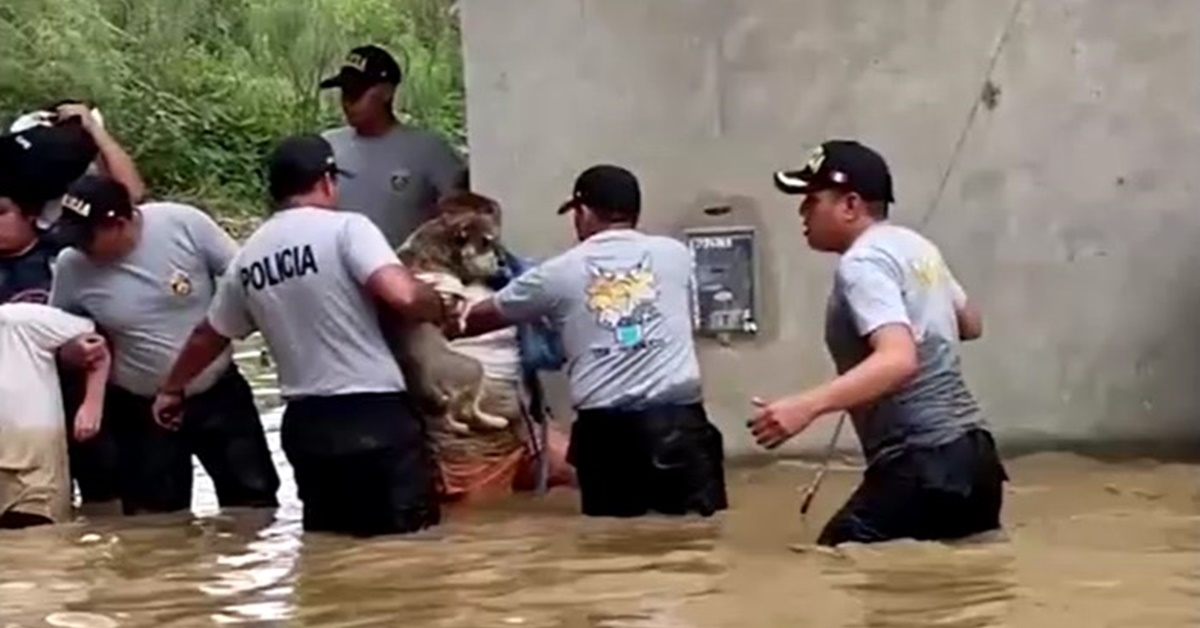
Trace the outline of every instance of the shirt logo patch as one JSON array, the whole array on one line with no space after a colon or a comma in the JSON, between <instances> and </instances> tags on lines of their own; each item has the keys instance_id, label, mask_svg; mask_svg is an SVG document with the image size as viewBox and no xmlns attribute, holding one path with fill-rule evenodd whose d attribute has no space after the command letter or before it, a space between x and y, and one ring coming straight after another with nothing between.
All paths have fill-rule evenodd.
<instances>
[{"instance_id":1,"label":"shirt logo patch","mask_svg":"<svg viewBox=\"0 0 1200 628\"><path fill-rule=\"evenodd\" d=\"M408 170L401 170L393 173L390 178L390 184L393 191L398 193L403 191L407 187L410 182L412 175Z\"/></svg>"},{"instance_id":2,"label":"shirt logo patch","mask_svg":"<svg viewBox=\"0 0 1200 628\"><path fill-rule=\"evenodd\" d=\"M615 343L623 349L634 349L642 347L646 342L644 325L658 317L657 301L658 297L657 281L648 256L631 268L605 268L593 263L589 264L591 278L586 292L588 309L593 313L599 326L613 333Z\"/></svg>"},{"instance_id":3,"label":"shirt logo patch","mask_svg":"<svg viewBox=\"0 0 1200 628\"><path fill-rule=\"evenodd\" d=\"M187 297L192 293L193 287L190 276L182 270L175 270L172 274L168 281L168 285L171 292L178 297Z\"/></svg>"}]
</instances>

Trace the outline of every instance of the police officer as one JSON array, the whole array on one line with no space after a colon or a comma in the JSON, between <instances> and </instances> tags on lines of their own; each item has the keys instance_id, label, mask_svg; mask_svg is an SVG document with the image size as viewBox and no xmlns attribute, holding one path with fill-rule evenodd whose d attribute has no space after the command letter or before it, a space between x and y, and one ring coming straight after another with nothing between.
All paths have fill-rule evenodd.
<instances>
[{"instance_id":1,"label":"police officer","mask_svg":"<svg viewBox=\"0 0 1200 628\"><path fill-rule=\"evenodd\" d=\"M378 228L361 214L337 211L337 179L351 176L339 170L328 142L317 136L298 136L281 142L268 162L269 189L276 211L247 240L222 281L206 319L198 325L160 390L155 405L156 416L165 423L190 420L190 405L182 392L214 357L227 350L230 340L260 330L277 363L282 395L288 403L282 426L282 445L294 472L303 511L304 529L362 536L411 532L440 522L432 457L402 374L381 329L380 310L401 321L441 321L443 305L437 294L406 271Z\"/></svg>"},{"instance_id":2,"label":"police officer","mask_svg":"<svg viewBox=\"0 0 1200 628\"><path fill-rule=\"evenodd\" d=\"M645 234L636 230L642 202L637 178L625 168L600 164L583 172L576 180L573 197L561 206L559 214L572 212L579 245L517 277L492 298L474 305L467 314L463 335L475 335L548 316L561 329L573 404L579 414L572 427L568 458L576 468L584 515L634 517L654 512L671 515L697 513L708 516L727 507L724 476L722 434L706 419L700 373L692 336L689 301L692 261L689 250L675 239Z\"/></svg>"},{"instance_id":3,"label":"police officer","mask_svg":"<svg viewBox=\"0 0 1200 628\"><path fill-rule=\"evenodd\" d=\"M396 119L394 99L402 78L401 69L390 53L377 46L369 45L352 49L338 73L320 83L320 89L339 89L346 126L323 133L332 146L339 165L355 173L355 178L339 182L340 208L365 214L381 229L390 245L396 249L420 224L433 217L438 198L464 184L466 173L463 161L446 140L434 132L402 124Z\"/></svg>"},{"instance_id":4,"label":"police officer","mask_svg":"<svg viewBox=\"0 0 1200 628\"><path fill-rule=\"evenodd\" d=\"M761 445L772 449L805 429L821 416L844 411L850 412L869 465L862 484L821 533L818 543L877 542L901 538L924 540L954 539L999 528L1005 474L986 421L963 376L958 353L959 341L978 338L982 332L981 316L951 272L936 245L914 231L888 222L889 206L894 201L891 173L883 157L858 141L834 140L819 146L803 168L775 173L775 184L783 193L804 196L799 208L810 248L840 255L827 314L825 337L840 376L819 386L772 402L757 400L751 431Z\"/></svg>"},{"instance_id":5,"label":"police officer","mask_svg":"<svg viewBox=\"0 0 1200 628\"><path fill-rule=\"evenodd\" d=\"M207 214L191 206L173 203L152 203L134 206L127 186L107 176L87 175L71 186L62 201L59 236L68 247L58 257L50 298L51 305L92 319L112 343L113 364L100 435L82 447L96 454L86 473L116 473L117 490L125 514L183 511L191 507L193 478L192 455L196 455L212 478L221 507L275 507L279 484L251 389L233 362L231 350L222 351L186 391L191 401L189 419L184 431L165 430L155 423L151 411L153 397L193 326L202 319L214 295L217 277L224 273L236 251L236 243ZM81 484L101 479L80 477Z\"/></svg>"}]
</instances>

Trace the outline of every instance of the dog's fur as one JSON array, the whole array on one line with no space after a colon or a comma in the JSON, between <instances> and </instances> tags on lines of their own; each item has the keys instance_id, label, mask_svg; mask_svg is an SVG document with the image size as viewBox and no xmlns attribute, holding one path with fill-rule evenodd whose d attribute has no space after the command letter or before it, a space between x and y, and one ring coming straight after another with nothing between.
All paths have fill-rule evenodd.
<instances>
[{"instance_id":1,"label":"dog's fur","mask_svg":"<svg viewBox=\"0 0 1200 628\"><path fill-rule=\"evenodd\" d=\"M479 362L452 349L440 328L431 324L423 323L406 327L392 343L392 347L417 402L426 416L441 421L450 432L467 434L474 430L498 430L508 427L508 419L481 411L480 403L484 394L484 370ZM405 265L420 279L433 284L443 298L456 305L450 310L458 312L464 304L460 286L482 282L498 271L500 258L495 246L497 226L486 213L447 210L420 226L397 251Z\"/></svg>"}]
</instances>

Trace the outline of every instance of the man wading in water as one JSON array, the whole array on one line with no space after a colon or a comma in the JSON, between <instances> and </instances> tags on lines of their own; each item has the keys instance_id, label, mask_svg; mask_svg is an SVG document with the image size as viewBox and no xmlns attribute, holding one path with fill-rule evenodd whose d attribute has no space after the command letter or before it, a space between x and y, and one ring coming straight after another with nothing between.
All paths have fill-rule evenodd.
<instances>
[{"instance_id":1,"label":"man wading in water","mask_svg":"<svg viewBox=\"0 0 1200 628\"><path fill-rule=\"evenodd\" d=\"M223 278L206 320L197 325L155 401L155 416L166 425L188 417L189 407L180 392L206 365L228 348L230 341L260 330L277 364L282 396L288 402L281 431L283 449L294 470L306 530L365 536L416 531L440 522L433 461L422 424L407 393L404 378L380 327L379 308L409 321L441 322L443 302L429 286L416 280L402 264L377 227L360 214L337 211L337 179L352 176L338 169L329 143L314 135L283 140L268 161L268 187L276 208L272 216L251 235Z\"/></svg>"},{"instance_id":2,"label":"man wading in water","mask_svg":"<svg viewBox=\"0 0 1200 628\"><path fill-rule=\"evenodd\" d=\"M198 457L211 477L221 507L276 507L279 483L250 387L226 350L188 387L189 417L183 431L164 430L154 422L151 410L153 398L192 327L202 319L214 295L217 278L225 272L236 251L236 243L207 214L192 206L161 202L135 206L125 185L112 178L87 175L71 186L63 201L58 235L68 247L59 255L49 303L92 320L113 344L113 365L100 434L78 449L91 450L100 462L88 472L115 472L123 511L127 514L158 513L186 510L191 507L194 472L191 455Z\"/></svg>"},{"instance_id":3,"label":"man wading in water","mask_svg":"<svg viewBox=\"0 0 1200 628\"><path fill-rule=\"evenodd\" d=\"M572 198L561 206L559 214L572 212L579 245L515 278L496 294L470 307L463 336L473 336L546 317L560 329L567 360L572 400L579 417L572 426L568 459L576 468L583 513L590 516L636 517L653 512L670 515L699 514L707 517L727 508L721 433L709 422L704 407L700 373L692 336L689 301L692 260L689 250L679 241L637 231L641 205L640 185L632 173L614 165L592 166L578 177Z\"/></svg>"},{"instance_id":4,"label":"man wading in water","mask_svg":"<svg viewBox=\"0 0 1200 628\"><path fill-rule=\"evenodd\" d=\"M396 119L394 99L402 79L401 68L388 52L376 46L362 46L350 51L338 74L321 82L320 89L340 88L342 109L348 126L324 132L323 136L331 145L339 165L356 174L354 178L339 182L339 205L341 209L365 214L378 226L393 249L399 247L417 227L435 216L437 200L457 188L464 178L466 165L442 137L433 132L404 125Z\"/></svg>"},{"instance_id":5,"label":"man wading in water","mask_svg":"<svg viewBox=\"0 0 1200 628\"><path fill-rule=\"evenodd\" d=\"M826 546L849 542L880 542L894 539L949 540L998 529L1005 472L981 412L961 374L957 344L981 336L982 320L947 267L938 248L916 232L887 222L889 204L894 202L891 173L882 157L856 141L829 141L816 151L803 169L775 173L775 184L785 194L805 195L799 210L811 248L841 255L827 312L825 339L839 372L838 378L812 389L768 403L756 399L751 431L761 445L773 449L805 429L819 417L839 411L850 411L869 464L863 483L824 529L817 542Z\"/></svg>"}]
</instances>

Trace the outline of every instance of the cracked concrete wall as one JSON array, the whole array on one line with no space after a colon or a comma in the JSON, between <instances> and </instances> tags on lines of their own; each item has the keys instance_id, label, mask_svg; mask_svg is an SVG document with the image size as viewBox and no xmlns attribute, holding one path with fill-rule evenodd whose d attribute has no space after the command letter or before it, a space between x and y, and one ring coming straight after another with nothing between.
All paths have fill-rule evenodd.
<instances>
[{"instance_id":1,"label":"cracked concrete wall","mask_svg":"<svg viewBox=\"0 0 1200 628\"><path fill-rule=\"evenodd\" d=\"M572 244L570 221L553 216L578 170L598 161L620 162L640 174L645 190L645 228L674 235L687 225L750 224L761 230L762 333L727 346L701 341L708 405L734 455L754 451L743 425L752 395L775 396L818 381L832 373L822 342L822 318L834 259L805 249L792 200L773 192L771 171L800 162L810 147L828 136L856 137L880 149L891 162L897 182L896 222L918 227L938 242L961 280L986 312L985 339L963 348L968 377L1006 447L1103 444L1176 446L1200 440L1200 214L1196 212L1200 147L1200 3L1193 0L627 0L465 0L463 4L472 176L476 187L506 204L505 235L521 250L545 256ZM824 447L834 422L828 420L794 443L792 451ZM734 208L729 215L711 219L699 210L721 202Z\"/></svg>"}]
</instances>

